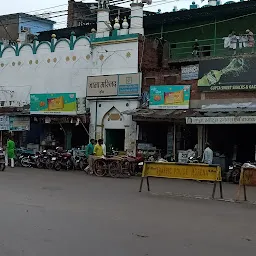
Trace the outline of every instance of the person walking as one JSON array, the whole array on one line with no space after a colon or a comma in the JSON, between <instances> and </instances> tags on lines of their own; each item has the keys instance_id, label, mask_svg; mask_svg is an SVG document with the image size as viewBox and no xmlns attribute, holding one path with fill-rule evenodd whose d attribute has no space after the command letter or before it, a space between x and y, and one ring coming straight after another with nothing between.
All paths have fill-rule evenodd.
<instances>
[{"instance_id":1,"label":"person walking","mask_svg":"<svg viewBox=\"0 0 256 256\"><path fill-rule=\"evenodd\" d=\"M212 164L213 162L213 152L211 148L210 149L210 144L207 142L205 145L205 150L204 150L202 162L206 164Z\"/></svg>"},{"instance_id":2,"label":"person walking","mask_svg":"<svg viewBox=\"0 0 256 256\"><path fill-rule=\"evenodd\" d=\"M7 142L7 151L8 159L12 160L11 161L11 167L14 168L14 164L15 152L15 144L13 140L12 136L10 137L9 138Z\"/></svg>"}]
</instances>

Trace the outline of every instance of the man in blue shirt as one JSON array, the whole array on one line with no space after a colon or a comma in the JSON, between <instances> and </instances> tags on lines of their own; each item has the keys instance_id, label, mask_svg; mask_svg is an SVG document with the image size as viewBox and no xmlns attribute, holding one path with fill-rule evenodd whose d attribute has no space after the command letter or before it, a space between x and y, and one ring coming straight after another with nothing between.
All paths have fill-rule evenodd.
<instances>
[{"instance_id":1,"label":"man in blue shirt","mask_svg":"<svg viewBox=\"0 0 256 256\"><path fill-rule=\"evenodd\" d=\"M86 157L89 158L89 156L94 154L94 148L95 140L93 139L91 139L89 144L87 145L86 150Z\"/></svg>"},{"instance_id":2,"label":"man in blue shirt","mask_svg":"<svg viewBox=\"0 0 256 256\"><path fill-rule=\"evenodd\" d=\"M202 162L206 164L212 164L213 160L213 152L210 147L210 144L208 143L206 143L204 153L203 152L203 157Z\"/></svg>"}]
</instances>

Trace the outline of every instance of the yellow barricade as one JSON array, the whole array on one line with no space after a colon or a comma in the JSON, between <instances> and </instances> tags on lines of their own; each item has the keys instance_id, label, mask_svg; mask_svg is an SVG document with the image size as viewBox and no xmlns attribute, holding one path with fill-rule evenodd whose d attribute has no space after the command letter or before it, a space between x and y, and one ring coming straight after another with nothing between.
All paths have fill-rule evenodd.
<instances>
[{"instance_id":1,"label":"yellow barricade","mask_svg":"<svg viewBox=\"0 0 256 256\"><path fill-rule=\"evenodd\" d=\"M221 170L220 166L216 165L198 164L193 163L187 164L176 163L164 162L145 162L144 164L142 176L140 186L139 192L141 192L143 184L144 179L147 178L147 187L149 192L150 190L149 181L149 177L155 177L175 179L185 179L205 181L213 181L214 185L212 194L212 198L214 198L216 189L217 182L220 186L220 197L223 198Z\"/></svg>"},{"instance_id":2,"label":"yellow barricade","mask_svg":"<svg viewBox=\"0 0 256 256\"><path fill-rule=\"evenodd\" d=\"M246 186L256 186L256 169L254 168L242 168L241 171L239 183L238 191L237 195L236 200L240 200L240 195L241 189L243 186L244 197L244 201L247 201L247 197Z\"/></svg>"}]
</instances>

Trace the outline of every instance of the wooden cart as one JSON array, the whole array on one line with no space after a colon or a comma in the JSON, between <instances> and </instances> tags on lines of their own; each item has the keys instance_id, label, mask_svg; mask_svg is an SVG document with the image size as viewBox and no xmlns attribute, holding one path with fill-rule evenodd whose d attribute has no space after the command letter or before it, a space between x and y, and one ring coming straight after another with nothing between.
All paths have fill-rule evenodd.
<instances>
[{"instance_id":1,"label":"wooden cart","mask_svg":"<svg viewBox=\"0 0 256 256\"><path fill-rule=\"evenodd\" d=\"M94 157L93 164L93 168L95 175L101 177L109 175L110 176L114 178L117 177L130 177L131 170L132 166L130 162L126 156L114 156L112 157L108 157L104 158L98 157Z\"/></svg>"}]
</instances>

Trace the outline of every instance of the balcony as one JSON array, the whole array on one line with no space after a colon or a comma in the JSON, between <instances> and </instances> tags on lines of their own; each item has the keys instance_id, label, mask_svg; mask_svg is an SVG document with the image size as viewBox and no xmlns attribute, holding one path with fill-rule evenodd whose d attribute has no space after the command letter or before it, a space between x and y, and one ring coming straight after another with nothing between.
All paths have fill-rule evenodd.
<instances>
[{"instance_id":1,"label":"balcony","mask_svg":"<svg viewBox=\"0 0 256 256\"><path fill-rule=\"evenodd\" d=\"M235 50L230 48L231 47L224 48L224 38L213 38L211 39L205 39L197 41L199 50L195 53L194 48L195 41L175 42L170 42L170 62L177 62L190 61L192 62L203 59L225 57L248 54L249 55L254 53L255 47L240 47L241 43L238 38Z\"/></svg>"}]
</instances>

